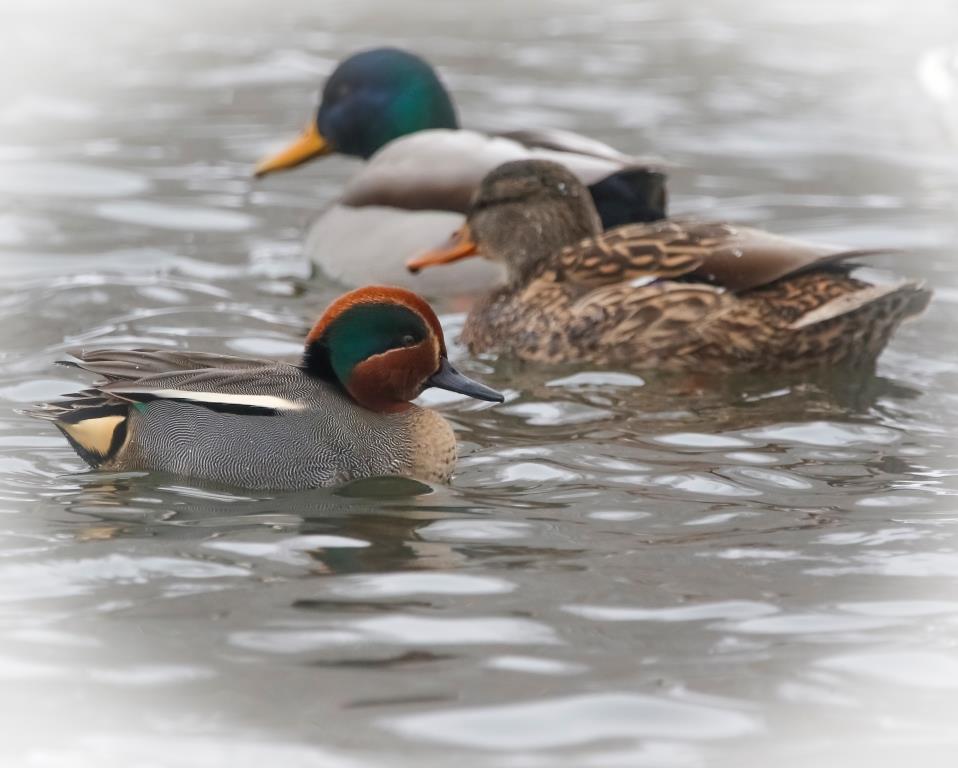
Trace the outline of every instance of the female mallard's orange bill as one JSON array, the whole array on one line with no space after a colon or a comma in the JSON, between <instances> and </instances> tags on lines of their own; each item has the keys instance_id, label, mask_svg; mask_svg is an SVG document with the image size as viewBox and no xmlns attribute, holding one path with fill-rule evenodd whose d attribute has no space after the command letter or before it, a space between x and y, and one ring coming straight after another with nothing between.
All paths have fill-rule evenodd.
<instances>
[{"instance_id":1,"label":"female mallard's orange bill","mask_svg":"<svg viewBox=\"0 0 958 768\"><path fill-rule=\"evenodd\" d=\"M442 356L439 370L427 380L426 385L466 395L478 399L493 402L504 402L504 396L500 393L463 375L452 366L446 358Z\"/></svg>"},{"instance_id":2,"label":"female mallard's orange bill","mask_svg":"<svg viewBox=\"0 0 958 768\"><path fill-rule=\"evenodd\" d=\"M453 233L447 242L441 245L407 261L406 266L410 272L415 273L426 267L450 263L478 254L478 246L472 238L471 233L467 224L463 224L460 228Z\"/></svg>"},{"instance_id":3,"label":"female mallard's orange bill","mask_svg":"<svg viewBox=\"0 0 958 768\"><path fill-rule=\"evenodd\" d=\"M260 161L254 169L254 176L258 178L276 171L293 168L315 157L323 155L332 151L331 145L319 132L315 120L311 120L301 135L289 145L279 152Z\"/></svg>"}]
</instances>

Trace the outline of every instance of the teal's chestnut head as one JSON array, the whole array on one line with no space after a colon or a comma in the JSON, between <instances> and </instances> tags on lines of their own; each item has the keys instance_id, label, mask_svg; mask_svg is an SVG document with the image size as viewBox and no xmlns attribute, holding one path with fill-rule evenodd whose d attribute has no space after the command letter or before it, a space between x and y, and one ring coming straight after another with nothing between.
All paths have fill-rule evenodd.
<instances>
[{"instance_id":1,"label":"teal's chestnut head","mask_svg":"<svg viewBox=\"0 0 958 768\"><path fill-rule=\"evenodd\" d=\"M359 52L341 62L327 80L317 112L300 137L281 151L262 160L255 169L256 177L294 167L315 157L334 152L367 159L380 148L396 138L422 130L441 128L458 129L456 113L449 95L432 66L422 58L400 49L385 47Z\"/></svg>"},{"instance_id":2,"label":"teal's chestnut head","mask_svg":"<svg viewBox=\"0 0 958 768\"><path fill-rule=\"evenodd\" d=\"M426 388L435 387L467 395L480 400L502 402L504 398L500 393L459 373L448 360L442 328L433 310L421 297L405 289L387 286L367 286L344 294L329 306L307 337L302 365L309 373L337 381L359 405L376 412L395 412L403 410Z\"/></svg>"}]
</instances>

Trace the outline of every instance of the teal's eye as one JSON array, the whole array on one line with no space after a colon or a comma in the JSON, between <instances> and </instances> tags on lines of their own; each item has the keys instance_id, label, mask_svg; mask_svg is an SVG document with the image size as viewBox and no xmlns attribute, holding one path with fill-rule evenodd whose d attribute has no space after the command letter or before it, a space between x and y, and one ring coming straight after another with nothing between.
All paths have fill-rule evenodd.
<instances>
[{"instance_id":1,"label":"teal's eye","mask_svg":"<svg viewBox=\"0 0 958 768\"><path fill-rule=\"evenodd\" d=\"M401 337L401 344L406 347L411 346L416 342L414 336L410 334L407 334Z\"/></svg>"}]
</instances>

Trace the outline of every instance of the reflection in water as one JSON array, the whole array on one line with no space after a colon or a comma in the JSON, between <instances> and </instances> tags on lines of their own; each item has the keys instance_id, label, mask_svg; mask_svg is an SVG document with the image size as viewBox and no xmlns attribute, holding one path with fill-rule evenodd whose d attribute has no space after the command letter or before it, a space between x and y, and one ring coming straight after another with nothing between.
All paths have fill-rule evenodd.
<instances>
[{"instance_id":1,"label":"reflection in water","mask_svg":"<svg viewBox=\"0 0 958 768\"><path fill-rule=\"evenodd\" d=\"M746 713L734 711L727 700L719 706L709 706L699 702L687 702L634 694L616 694L608 693L469 710L429 712L397 718L386 723L387 727L409 736L484 749L529 749L578 745L599 739L622 738L650 738L658 740L706 740L739 736L758 729L758 720Z\"/></svg>"},{"instance_id":2,"label":"reflection in water","mask_svg":"<svg viewBox=\"0 0 958 768\"><path fill-rule=\"evenodd\" d=\"M0 87L0 402L0 677L4 765L125 767L154 755L164 766L540 766L865 765L938 764L958 750L954 726L957 551L954 444L958 363L950 340L958 298L955 265L954 3L949 0L636 2L484 5L364 0L326 5L291 0L268 10L255 2L78 3L5 3L7 77ZM265 183L249 181L250 165L307 116L323 74L354 48L383 43L406 45L438 61L468 125L498 130L547 124L584 132L624 149L672 159L672 208L826 241L908 248L909 270L932 284L937 297L925 317L904 327L874 370L837 370L800 377L673 377L571 368L547 370L453 353L465 370L508 392L508 403L491 410L433 392L425 399L454 421L464 455L449 488L383 479L318 493L256 494L156 475L88 473L56 434L14 411L77 385L51 362L73 346L159 346L294 358L309 323L339 289L315 277L300 256L303 231L355 168L339 157ZM463 314L444 314L447 337L459 335Z\"/></svg>"}]
</instances>

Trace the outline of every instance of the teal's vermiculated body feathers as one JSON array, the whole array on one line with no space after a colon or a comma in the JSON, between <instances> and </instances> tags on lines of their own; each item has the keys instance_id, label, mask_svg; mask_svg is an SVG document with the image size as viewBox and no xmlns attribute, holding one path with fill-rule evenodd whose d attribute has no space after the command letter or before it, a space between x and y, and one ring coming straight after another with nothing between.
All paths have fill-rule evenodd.
<instances>
[{"instance_id":1,"label":"teal's vermiculated body feathers","mask_svg":"<svg viewBox=\"0 0 958 768\"><path fill-rule=\"evenodd\" d=\"M255 488L305 488L337 485L355 478L385 475L409 475L436 482L447 478L455 459L455 442L451 429L437 414L414 406L400 413L382 414L359 408L336 385L314 378L296 365L223 357L226 368L195 367L214 363L207 354L194 361L188 353L176 353L176 364L194 366L136 378L111 365L139 358L148 368L171 362L162 351L122 352L123 361L113 360L109 352L79 353L73 365L107 377L103 384L48 406L42 414L53 421L85 462L98 469L163 471L197 479ZM446 457L431 470L424 468L422 442L439 439L434 454Z\"/></svg>"},{"instance_id":2,"label":"teal's vermiculated body feathers","mask_svg":"<svg viewBox=\"0 0 958 768\"><path fill-rule=\"evenodd\" d=\"M66 363L102 377L89 388L41 406L33 414L53 422L84 461L94 467L109 470L153 470L244 487L296 489L330 486L365 477L399 475L431 482L447 481L456 461L456 442L451 426L438 414L410 403L427 387L438 387L486 400L502 402L502 395L460 374L448 361L440 322L425 300L401 288L370 286L345 294L331 304L309 334L300 364L222 355L161 350L108 350L80 352Z\"/></svg>"}]
</instances>

